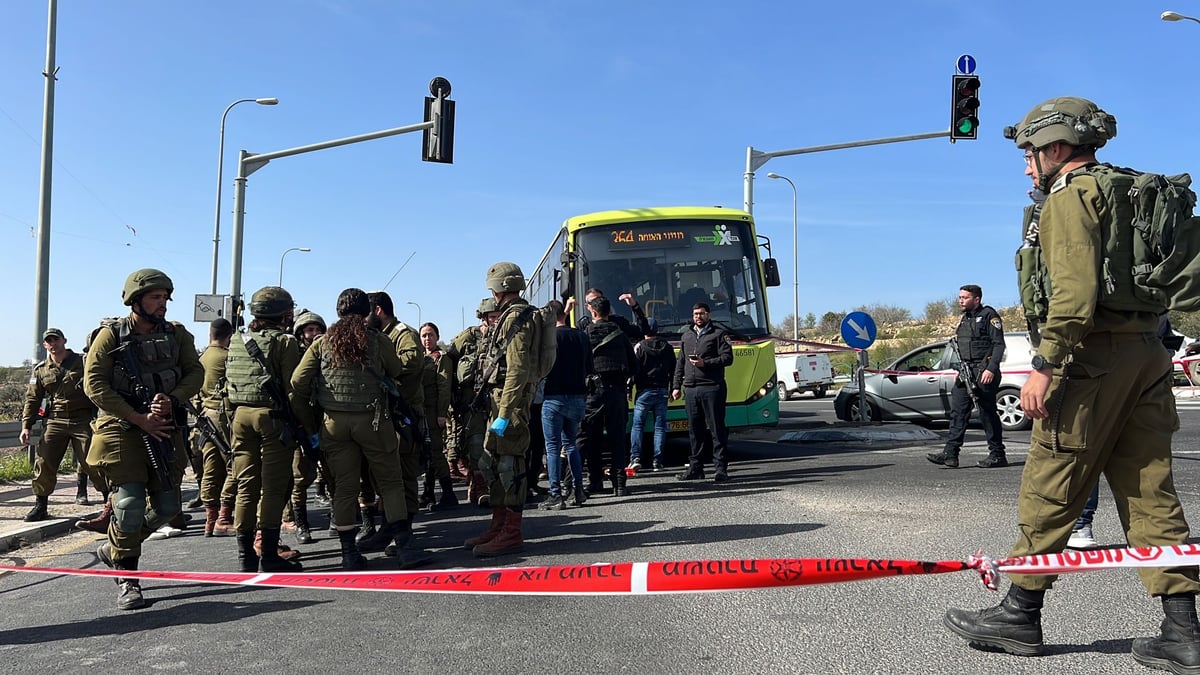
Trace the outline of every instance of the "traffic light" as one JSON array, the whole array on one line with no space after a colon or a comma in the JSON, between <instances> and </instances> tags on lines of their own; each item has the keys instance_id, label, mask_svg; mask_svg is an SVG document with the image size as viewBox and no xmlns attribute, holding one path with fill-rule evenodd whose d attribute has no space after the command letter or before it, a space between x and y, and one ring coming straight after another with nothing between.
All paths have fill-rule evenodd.
<instances>
[{"instance_id":1,"label":"traffic light","mask_svg":"<svg viewBox=\"0 0 1200 675\"><path fill-rule=\"evenodd\" d=\"M433 97L425 97L424 111L424 121L434 123L432 128L423 130L422 160L441 163L453 163L454 101L447 98L451 90L451 85L445 78L437 77L430 82L430 91Z\"/></svg>"},{"instance_id":2,"label":"traffic light","mask_svg":"<svg viewBox=\"0 0 1200 675\"><path fill-rule=\"evenodd\" d=\"M952 110L950 136L951 141L962 139L976 139L979 124L978 115L979 102L978 93L980 85L979 77L974 75L953 75Z\"/></svg>"}]
</instances>

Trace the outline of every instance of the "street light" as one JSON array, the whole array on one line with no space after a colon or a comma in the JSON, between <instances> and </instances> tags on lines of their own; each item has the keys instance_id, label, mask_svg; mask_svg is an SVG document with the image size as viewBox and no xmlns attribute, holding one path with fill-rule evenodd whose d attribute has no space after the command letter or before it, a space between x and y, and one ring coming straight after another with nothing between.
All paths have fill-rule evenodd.
<instances>
[{"instance_id":1,"label":"street light","mask_svg":"<svg viewBox=\"0 0 1200 675\"><path fill-rule=\"evenodd\" d=\"M794 275L794 288L793 309L794 313L793 328L793 340L798 340L798 324L799 320L798 309L798 277L799 273L798 264L798 231L797 208L798 195L796 187L792 180L784 176L772 172L768 174L768 178L785 180L791 187L793 194L793 253Z\"/></svg>"},{"instance_id":2,"label":"street light","mask_svg":"<svg viewBox=\"0 0 1200 675\"><path fill-rule=\"evenodd\" d=\"M223 148L226 117L235 106L242 103L253 102L262 105L278 105L278 98L248 98L235 101L226 108L221 118L216 198L213 257L212 264L211 286L210 293L215 295L217 291L218 258L220 233L221 203L223 175Z\"/></svg>"},{"instance_id":3,"label":"street light","mask_svg":"<svg viewBox=\"0 0 1200 675\"><path fill-rule=\"evenodd\" d=\"M406 301L406 304L416 306L418 313L418 327L423 325L421 318L421 308L419 304L415 302L411 301Z\"/></svg>"},{"instance_id":4,"label":"street light","mask_svg":"<svg viewBox=\"0 0 1200 675\"><path fill-rule=\"evenodd\" d=\"M311 251L311 248L305 247L293 247L285 250L281 256L280 265L279 281L278 285L282 287L283 272L284 266L284 259L289 252L296 251L306 253Z\"/></svg>"},{"instance_id":5,"label":"street light","mask_svg":"<svg viewBox=\"0 0 1200 675\"><path fill-rule=\"evenodd\" d=\"M1160 15L1162 20L1171 22L1185 20L1189 20L1200 24L1200 19L1193 17L1184 15L1171 11L1165 11Z\"/></svg>"}]
</instances>

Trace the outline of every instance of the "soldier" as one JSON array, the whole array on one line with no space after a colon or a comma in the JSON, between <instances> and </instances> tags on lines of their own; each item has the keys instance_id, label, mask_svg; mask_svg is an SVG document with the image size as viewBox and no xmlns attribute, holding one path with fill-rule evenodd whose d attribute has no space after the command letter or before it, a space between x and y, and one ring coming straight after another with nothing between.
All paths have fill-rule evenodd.
<instances>
[{"instance_id":1,"label":"soldier","mask_svg":"<svg viewBox=\"0 0 1200 675\"><path fill-rule=\"evenodd\" d=\"M452 429L449 434L458 461L465 466L468 482L467 501L483 508L491 506L487 485L479 466L483 453L483 442L487 425L487 409L475 409L476 404L483 405L485 401L476 401L476 381L480 374L479 363L486 334L499 318L500 314L493 297L482 299L475 316L481 321L480 325L468 327L455 337L448 352L453 364L451 415Z\"/></svg>"},{"instance_id":2,"label":"soldier","mask_svg":"<svg viewBox=\"0 0 1200 675\"><path fill-rule=\"evenodd\" d=\"M452 360L445 356L439 344L440 335L437 325L425 322L420 329L420 338L424 351L423 383L424 417L430 446L429 459L425 467L424 489L421 496L421 503L432 509L435 503L434 490L435 481L441 486L442 495L435 505L446 508L458 505L444 449L444 437L447 426L450 397L450 381L449 368Z\"/></svg>"},{"instance_id":3,"label":"soldier","mask_svg":"<svg viewBox=\"0 0 1200 675\"><path fill-rule=\"evenodd\" d=\"M1128 191L1113 190L1113 167L1099 164L1094 153L1116 133L1116 119L1085 99L1061 96L1038 105L1004 135L1024 151L1025 171L1037 190L1048 193L1040 217L1039 243L1052 290L1030 376L1020 393L1023 410L1035 422L1018 498L1018 536L1010 555L1021 556L1060 552L1101 473L1110 485L1130 547L1186 545L1190 532L1173 482L1171 443L1178 421L1172 390L1172 363L1156 334L1161 307L1135 295L1132 268L1103 262L1102 233L1133 242ZM1144 665L1177 673L1200 672L1200 622L1196 616L1197 567L1139 568L1138 573L1149 594L1161 598L1165 616L1158 637L1133 640L1133 659ZM1045 592L1055 583L1055 575L1012 575L1007 597L997 606L977 611L949 609L943 620L948 629L973 643L1025 656L1043 652L1041 616Z\"/></svg>"},{"instance_id":4,"label":"soldier","mask_svg":"<svg viewBox=\"0 0 1200 675\"><path fill-rule=\"evenodd\" d=\"M592 319L586 329L593 358L595 376L590 378L584 418L581 425L578 440L579 449L588 466L589 482L586 491L593 496L603 490L604 451L606 446L609 454L608 471L612 483L614 496L626 495L626 467L628 459L627 442L628 411L627 396L629 379L636 370L637 361L633 345L617 323L611 320L611 303L604 296L597 296L586 302Z\"/></svg>"},{"instance_id":5,"label":"soldier","mask_svg":"<svg viewBox=\"0 0 1200 675\"><path fill-rule=\"evenodd\" d=\"M137 570L144 538L180 512L178 485L186 465L178 402L198 394L204 375L191 334L179 323L164 320L174 283L162 271L142 268L128 276L121 297L132 313L125 317L102 324L91 344L85 362L85 392L99 409L87 462L95 467L112 490L113 512L107 540L95 551L102 562L117 570ZM146 606L138 580L118 578L118 609L127 610Z\"/></svg>"},{"instance_id":6,"label":"soldier","mask_svg":"<svg viewBox=\"0 0 1200 675\"><path fill-rule=\"evenodd\" d=\"M290 334L295 306L291 295L283 287L267 286L256 291L251 298L250 310L253 317L247 331L231 340L226 366L226 397L233 410L231 428L234 468L238 483L234 520L237 532L238 558L242 571L285 572L303 569L293 556L281 557L279 542L283 511L292 490L292 447L290 437L285 445L287 391L294 371L300 360L299 342Z\"/></svg>"},{"instance_id":7,"label":"soldier","mask_svg":"<svg viewBox=\"0 0 1200 675\"><path fill-rule=\"evenodd\" d=\"M205 437L201 450L204 466L201 478L200 495L206 511L205 536L232 536L236 534L233 518L233 508L236 497L236 476L232 469L232 456L226 456L214 438ZM211 420L223 438L225 447L231 448L229 413L225 396L226 362L234 327L227 319L219 318L211 322L209 329L209 346L199 355L205 374L199 397L200 403L199 412Z\"/></svg>"},{"instance_id":8,"label":"soldier","mask_svg":"<svg viewBox=\"0 0 1200 675\"><path fill-rule=\"evenodd\" d=\"M62 330L50 328L43 333L43 345L48 357L34 366L27 388L20 435L20 445L27 445L43 399L47 399L41 439L38 445L32 483L35 506L23 517L27 523L48 519L48 499L56 487L58 469L69 446L78 462L77 504L88 505L87 480L90 474L96 489L104 496L104 511L109 512L107 485L85 460L91 437L90 423L96 412L95 406L83 391L84 362L82 356L65 347L67 342Z\"/></svg>"},{"instance_id":9,"label":"soldier","mask_svg":"<svg viewBox=\"0 0 1200 675\"><path fill-rule=\"evenodd\" d=\"M490 402L490 421L485 437L480 467L489 484L489 496L493 521L483 533L463 543L476 557L489 557L523 550L522 514L527 495L526 456L530 441L529 412L537 384L535 377L534 326L532 320L517 324L519 314L529 304L519 294L527 286L522 271L514 262L500 262L491 266L486 273L486 283L501 314L494 328L489 330L483 346L479 378Z\"/></svg>"},{"instance_id":10,"label":"soldier","mask_svg":"<svg viewBox=\"0 0 1200 675\"><path fill-rule=\"evenodd\" d=\"M428 563L429 555L410 546L412 535L399 456L396 450L398 438L388 414L383 377L394 382L404 369L392 341L367 325L365 320L372 308L366 293L356 288L343 290L337 301L338 320L306 350L292 378L291 406L309 434L316 435L334 477L332 519L337 528L342 556L342 568L361 571L367 566L356 541L355 510L363 462L368 464L379 495L384 504L385 524L373 535L361 540L361 551L383 550L390 539L395 544L401 569ZM314 399L322 414L314 407Z\"/></svg>"},{"instance_id":11,"label":"soldier","mask_svg":"<svg viewBox=\"0 0 1200 675\"><path fill-rule=\"evenodd\" d=\"M324 505L329 505L325 490L325 474L328 468L318 465L324 462L313 462L297 444L294 453L293 476L294 484L291 500L293 519L296 529L296 539L300 544L312 543L311 528L308 520L307 499L308 488L316 481L318 505L324 497ZM308 349L316 338L325 333L326 325L322 317L314 312L302 309L297 313L293 328L293 335L297 338L302 353Z\"/></svg>"},{"instance_id":12,"label":"soldier","mask_svg":"<svg viewBox=\"0 0 1200 675\"><path fill-rule=\"evenodd\" d=\"M959 358L976 381L968 385L961 376L956 380L951 396L951 423L948 438L941 453L927 455L928 461L951 468L958 468L959 454L970 418L974 399L976 399L990 454L976 465L982 468L1008 467L1002 436L1002 428L996 404L1001 376L1000 367L1005 350L1004 330L1000 316L992 307L982 304L982 289L979 285L968 284L959 288L958 301L962 314L956 332L955 342Z\"/></svg>"}]
</instances>

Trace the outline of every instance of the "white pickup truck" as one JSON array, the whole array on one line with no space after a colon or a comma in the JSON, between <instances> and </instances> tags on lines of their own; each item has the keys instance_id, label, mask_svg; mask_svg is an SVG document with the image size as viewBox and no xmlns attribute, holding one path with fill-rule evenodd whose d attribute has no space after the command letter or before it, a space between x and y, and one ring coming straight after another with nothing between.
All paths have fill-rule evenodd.
<instances>
[{"instance_id":1,"label":"white pickup truck","mask_svg":"<svg viewBox=\"0 0 1200 675\"><path fill-rule=\"evenodd\" d=\"M785 353L775 355L777 376L777 393L780 400L787 400L798 394L811 391L816 398L824 397L833 384L834 371L828 355L821 353Z\"/></svg>"}]
</instances>

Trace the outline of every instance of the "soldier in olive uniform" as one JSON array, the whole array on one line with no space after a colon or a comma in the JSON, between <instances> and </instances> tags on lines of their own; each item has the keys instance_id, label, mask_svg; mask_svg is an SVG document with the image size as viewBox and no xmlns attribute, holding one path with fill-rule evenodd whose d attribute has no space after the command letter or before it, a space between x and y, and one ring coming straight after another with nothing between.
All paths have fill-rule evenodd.
<instances>
[{"instance_id":1,"label":"soldier in olive uniform","mask_svg":"<svg viewBox=\"0 0 1200 675\"><path fill-rule=\"evenodd\" d=\"M85 364L85 392L99 409L87 462L96 468L112 490L113 513L106 542L97 549L97 555L107 566L121 570L137 570L143 540L181 511L179 485L187 460L182 433L184 418L180 402L198 394L204 375L195 347L194 338L181 324L164 320L174 283L162 271L144 268L128 276L121 297L132 314L101 326L90 345ZM118 609L134 609L146 606L138 580L119 578ZM164 457L148 452L154 442L174 449ZM166 461L159 465L172 483L165 485L153 463Z\"/></svg>"},{"instance_id":2,"label":"soldier in olive uniform","mask_svg":"<svg viewBox=\"0 0 1200 675\"><path fill-rule=\"evenodd\" d=\"M479 373L490 399L490 421L485 437L480 467L489 484L489 500L493 512L490 526L480 535L464 541L464 545L478 557L489 557L523 550L522 515L527 496L526 457L530 442L529 413L538 383L535 377L537 355L532 353L535 343L533 321L526 321L518 328L514 329L518 316L529 304L519 293L527 287L523 273L515 263L499 262L490 267L486 275L486 283L501 313L496 325L488 332L483 347Z\"/></svg>"},{"instance_id":3,"label":"soldier in olive uniform","mask_svg":"<svg viewBox=\"0 0 1200 675\"><path fill-rule=\"evenodd\" d=\"M1109 269L1103 261L1102 232L1130 238L1132 223L1112 220L1129 217L1128 193L1102 190L1108 169L1098 164L1094 152L1116 133L1116 120L1088 100L1066 96L1041 103L1005 133L1025 153L1026 171L1037 189L1048 193L1040 218L1041 249L1053 289L1031 374L1021 393L1023 411L1036 421L1017 503L1019 535L1010 555L1021 556L1062 551L1091 492L1103 473L1112 491L1130 547L1186 545L1190 531L1173 482L1171 440L1178 423L1172 392L1172 364L1156 334L1160 307L1135 308L1117 293L1130 293L1132 269ZM1165 616L1159 637L1134 639L1131 650L1138 663L1179 673L1200 671L1200 622L1196 616L1197 567L1138 568L1148 593L1161 598ZM1012 575L1009 593L998 606L978 611L950 609L944 625L970 642L1028 656L1042 653L1041 613L1045 591L1051 588L1055 575ZM1118 274L1111 285L1103 283L1105 274Z\"/></svg>"},{"instance_id":4,"label":"soldier in olive uniform","mask_svg":"<svg viewBox=\"0 0 1200 675\"><path fill-rule=\"evenodd\" d=\"M427 563L429 555L411 545L412 529L407 510L404 482L397 446L398 438L389 414L383 377L395 383L404 368L392 341L364 322L372 307L366 293L357 288L343 290L337 301L338 321L305 352L292 378L291 405L309 434L319 435L319 444L334 476L332 516L340 540L343 568L356 571L367 567L361 551L381 551L392 541L396 547L398 564L402 569ZM355 514L363 463L368 465L387 520L375 534L356 542Z\"/></svg>"},{"instance_id":5,"label":"soldier in olive uniform","mask_svg":"<svg viewBox=\"0 0 1200 675\"><path fill-rule=\"evenodd\" d=\"M96 412L95 406L83 391L84 362L82 357L65 346L67 341L61 330L49 327L43 334L43 345L47 353L47 358L35 365L27 388L19 443L27 445L43 399L47 399L41 440L38 445L32 484L35 506L24 518L27 523L48 519L48 498L57 485L57 471L69 446L78 461L78 482L76 504L88 505L86 478L91 475L95 488L104 495L105 510L109 509L107 484L87 465L86 456L91 437L90 423Z\"/></svg>"},{"instance_id":6,"label":"soldier in olive uniform","mask_svg":"<svg viewBox=\"0 0 1200 675\"><path fill-rule=\"evenodd\" d=\"M206 509L205 536L233 536L236 532L233 517L233 509L236 498L236 476L232 469L232 457L227 457L215 440L206 436L201 449L204 465L201 476L200 497ZM205 375L199 396L201 413L210 419L224 439L226 448L231 447L229 413L225 397L224 384L229 347L234 331L233 325L226 319L219 318L211 322L209 330L209 345L199 356Z\"/></svg>"},{"instance_id":7,"label":"soldier in olive uniform","mask_svg":"<svg viewBox=\"0 0 1200 675\"><path fill-rule=\"evenodd\" d=\"M500 314L494 299L490 297L482 300L475 314L481 323L463 330L452 342L448 354L453 362L451 413L451 429L448 435L451 439L452 455L465 465L468 478L467 500L474 505L486 508L491 504L487 484L480 469L480 460L483 454L483 443L488 421L488 411L472 408L475 400L477 377L480 373L479 364L485 336Z\"/></svg>"},{"instance_id":8,"label":"soldier in olive uniform","mask_svg":"<svg viewBox=\"0 0 1200 675\"><path fill-rule=\"evenodd\" d=\"M434 323L425 323L420 328L420 337L424 352L423 382L424 416L430 447L428 460L425 467L424 488L420 500L423 506L431 509L435 506L434 483L440 485L442 493L440 500L436 500L436 506L446 508L458 505L445 453L445 432L447 427L450 396L450 380L449 369L451 361L439 346L440 332Z\"/></svg>"},{"instance_id":9,"label":"soldier in olive uniform","mask_svg":"<svg viewBox=\"0 0 1200 675\"><path fill-rule=\"evenodd\" d=\"M294 306L292 296L284 288L270 286L257 290L251 298L250 309L253 318L246 332L234 337L230 344L226 367L226 398L233 411L231 430L234 456L233 469L239 483L234 516L238 545L238 557L243 571L284 572L301 570L301 565L292 557L281 557L279 543L283 510L292 492L292 458L294 450L290 440L284 443L286 397L292 375L300 360L299 344L291 334Z\"/></svg>"},{"instance_id":10,"label":"soldier in olive uniform","mask_svg":"<svg viewBox=\"0 0 1200 675\"><path fill-rule=\"evenodd\" d=\"M307 490L316 480L318 500L325 496L325 490L324 471L297 445L294 452L293 477L294 485L291 498L293 518L296 528L296 540L303 544L312 542L311 530L308 518L308 507ZM325 333L327 327L323 318L314 312L302 309L297 313L293 327L293 334L297 338L302 353L308 349L316 338Z\"/></svg>"},{"instance_id":11,"label":"soldier in olive uniform","mask_svg":"<svg viewBox=\"0 0 1200 675\"><path fill-rule=\"evenodd\" d=\"M977 399L980 419L984 429L990 455L977 464L981 469L1008 466L1002 436L1002 428L996 403L1001 375L1000 368L1006 346L1002 321L998 313L992 307L982 304L982 290L978 285L968 284L960 288L958 302L963 311L956 333L955 341L959 358L965 363L975 380L969 385L974 391L974 397L961 377L956 380L951 395L951 425L946 443L941 453L927 455L928 461L956 469L959 464L959 455L973 406L973 398Z\"/></svg>"}]
</instances>

